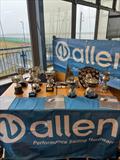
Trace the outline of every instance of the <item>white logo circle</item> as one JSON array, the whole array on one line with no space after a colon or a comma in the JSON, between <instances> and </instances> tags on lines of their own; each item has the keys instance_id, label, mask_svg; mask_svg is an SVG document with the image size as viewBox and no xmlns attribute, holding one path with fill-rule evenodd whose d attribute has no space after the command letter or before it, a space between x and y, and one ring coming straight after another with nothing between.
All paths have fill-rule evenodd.
<instances>
[{"instance_id":1,"label":"white logo circle","mask_svg":"<svg viewBox=\"0 0 120 160\"><path fill-rule=\"evenodd\" d=\"M70 57L70 50L66 42L62 41L59 41L56 46L55 50L57 57L60 61L67 61Z\"/></svg>"},{"instance_id":2,"label":"white logo circle","mask_svg":"<svg viewBox=\"0 0 120 160\"><path fill-rule=\"evenodd\" d=\"M5 143L11 143L15 142L19 140L24 136L26 129L24 124L22 120L16 116L11 114L0 114L0 141L4 142Z\"/></svg>"}]
</instances>

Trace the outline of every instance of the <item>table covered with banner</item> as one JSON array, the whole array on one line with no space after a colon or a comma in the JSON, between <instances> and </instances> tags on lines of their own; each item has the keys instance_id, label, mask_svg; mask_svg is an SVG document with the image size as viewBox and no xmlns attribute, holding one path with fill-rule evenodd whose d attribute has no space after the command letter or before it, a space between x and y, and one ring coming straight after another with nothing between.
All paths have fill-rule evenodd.
<instances>
[{"instance_id":1,"label":"table covered with banner","mask_svg":"<svg viewBox=\"0 0 120 160\"><path fill-rule=\"evenodd\" d=\"M117 90L117 92L112 89L112 92L107 90L110 94L99 93L97 98L93 99L87 98L83 96L85 91L84 87L77 88L77 98L71 98L67 97L68 93L68 89L58 89L52 93L50 98L43 85L42 87L36 98L25 98L29 94L29 84L27 89L23 89L24 93L20 96L23 98L9 98L14 95L14 84L0 97L0 146L4 147L6 152L5 154L7 159L12 160L51 160L75 157L75 158L84 157L82 158L88 157L96 159L116 158L117 154L117 149L119 144L120 134L120 96L119 92L120 86L120 41L98 41L65 39L59 38L53 38L53 50L54 54L53 59L53 64L55 71L62 72L66 72L67 66L70 66L75 76L78 76L78 70L85 67L93 67L101 73L106 72L104 71L110 72L110 78L109 85Z\"/></svg>"},{"instance_id":2,"label":"table covered with banner","mask_svg":"<svg viewBox=\"0 0 120 160\"><path fill-rule=\"evenodd\" d=\"M74 99L62 96L58 96L56 97L32 98L11 98L1 97L0 106L1 104L0 117L0 145L5 148L6 152L6 158L13 160L36 160L40 160L46 159L51 160L63 158L68 157L92 157L97 159L101 159L111 157L116 157L118 144L120 137L120 102L114 102L117 107L113 109L108 106L101 105L100 98L94 99L89 99L85 97L77 97ZM6 105L6 100L7 102L9 98L9 106Z\"/></svg>"}]
</instances>

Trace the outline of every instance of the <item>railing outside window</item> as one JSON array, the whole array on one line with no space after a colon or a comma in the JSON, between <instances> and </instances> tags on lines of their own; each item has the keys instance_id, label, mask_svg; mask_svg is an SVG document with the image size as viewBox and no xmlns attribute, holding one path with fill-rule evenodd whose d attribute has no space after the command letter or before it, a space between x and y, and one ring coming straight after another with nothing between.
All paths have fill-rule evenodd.
<instances>
[{"instance_id":1,"label":"railing outside window","mask_svg":"<svg viewBox=\"0 0 120 160\"><path fill-rule=\"evenodd\" d=\"M32 55L31 46L26 46L24 47L10 48L4 49L0 49L0 78L3 77L11 75L16 73L18 68L21 67L23 67L27 69L31 68L33 64L32 63Z\"/></svg>"}]
</instances>

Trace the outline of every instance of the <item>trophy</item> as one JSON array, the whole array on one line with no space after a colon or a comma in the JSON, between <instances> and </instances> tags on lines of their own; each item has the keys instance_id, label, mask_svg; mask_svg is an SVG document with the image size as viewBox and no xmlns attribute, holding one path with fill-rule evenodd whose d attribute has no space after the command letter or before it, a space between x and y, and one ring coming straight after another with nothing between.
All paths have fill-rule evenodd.
<instances>
[{"instance_id":1,"label":"trophy","mask_svg":"<svg viewBox=\"0 0 120 160\"><path fill-rule=\"evenodd\" d=\"M46 72L47 83L46 86L46 92L53 92L54 91L54 87L55 81L54 82L55 72L53 71L49 72Z\"/></svg>"},{"instance_id":2,"label":"trophy","mask_svg":"<svg viewBox=\"0 0 120 160\"><path fill-rule=\"evenodd\" d=\"M29 92L29 97L36 97L37 93L36 94L35 85L34 87L33 83L31 83L31 92Z\"/></svg>"},{"instance_id":3,"label":"trophy","mask_svg":"<svg viewBox=\"0 0 120 160\"><path fill-rule=\"evenodd\" d=\"M29 94L29 97L36 97L36 93L42 90L41 89L40 87L42 84L39 78L38 79L40 72L40 71L39 67L36 66L32 68L32 70L31 68L29 72L30 74L29 83L31 83L31 86L32 90Z\"/></svg>"},{"instance_id":4,"label":"trophy","mask_svg":"<svg viewBox=\"0 0 120 160\"><path fill-rule=\"evenodd\" d=\"M68 96L68 97L73 98L74 98L78 95L76 95L76 90L77 84L75 80L74 81L74 76L72 71L70 67L69 66L68 64L67 67L65 76L65 80L69 87Z\"/></svg>"},{"instance_id":5,"label":"trophy","mask_svg":"<svg viewBox=\"0 0 120 160\"><path fill-rule=\"evenodd\" d=\"M67 82L70 89L69 89L68 93L68 97L71 98L75 98L77 96L76 93L77 82L74 80L74 77L71 77Z\"/></svg>"},{"instance_id":6,"label":"trophy","mask_svg":"<svg viewBox=\"0 0 120 160\"><path fill-rule=\"evenodd\" d=\"M39 83L39 85L43 85L42 84L39 78L40 72L40 70L38 66L36 66L32 68L29 70L30 77L28 81L30 83L34 83L34 81L36 81L37 78L37 83Z\"/></svg>"},{"instance_id":7,"label":"trophy","mask_svg":"<svg viewBox=\"0 0 120 160\"><path fill-rule=\"evenodd\" d=\"M14 94L22 94L23 92L21 83L20 85L19 83L21 79L22 78L18 75L17 75L13 77L12 78L12 82L17 84L16 85L14 88L15 90Z\"/></svg>"},{"instance_id":8,"label":"trophy","mask_svg":"<svg viewBox=\"0 0 120 160\"><path fill-rule=\"evenodd\" d=\"M41 84L40 80L37 78L36 79L35 77L34 82L32 86L33 88L36 92L40 92L41 90L40 86Z\"/></svg>"},{"instance_id":9,"label":"trophy","mask_svg":"<svg viewBox=\"0 0 120 160\"><path fill-rule=\"evenodd\" d=\"M95 91L95 89L99 82L95 77L92 77L92 75L88 73L86 76L85 81L88 86L86 90L85 91L85 97L90 98L97 98L98 96Z\"/></svg>"},{"instance_id":10,"label":"trophy","mask_svg":"<svg viewBox=\"0 0 120 160\"><path fill-rule=\"evenodd\" d=\"M23 76L25 73L25 68L21 67L22 68L18 68L18 75L19 75L21 79L20 78L19 84L23 85L21 86L23 87L27 87L28 84L27 83L23 77Z\"/></svg>"},{"instance_id":11,"label":"trophy","mask_svg":"<svg viewBox=\"0 0 120 160\"><path fill-rule=\"evenodd\" d=\"M108 88L107 83L110 79L110 73L108 72L104 72L103 75L102 79L103 83L102 89L103 91L107 91Z\"/></svg>"}]
</instances>

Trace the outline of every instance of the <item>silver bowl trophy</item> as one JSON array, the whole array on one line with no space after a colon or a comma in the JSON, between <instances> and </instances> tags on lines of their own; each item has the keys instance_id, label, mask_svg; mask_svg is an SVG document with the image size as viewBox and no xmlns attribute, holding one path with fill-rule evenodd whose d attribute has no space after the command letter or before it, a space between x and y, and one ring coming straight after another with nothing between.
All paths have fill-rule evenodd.
<instances>
[{"instance_id":1,"label":"silver bowl trophy","mask_svg":"<svg viewBox=\"0 0 120 160\"><path fill-rule=\"evenodd\" d=\"M107 91L108 89L107 83L110 79L110 72L104 72L103 75L102 80L103 82L102 91Z\"/></svg>"},{"instance_id":2,"label":"silver bowl trophy","mask_svg":"<svg viewBox=\"0 0 120 160\"><path fill-rule=\"evenodd\" d=\"M98 96L95 90L95 89L99 82L96 78L91 76L91 74L87 74L86 77L85 81L88 86L86 90L85 91L85 97L90 98L97 98Z\"/></svg>"},{"instance_id":3,"label":"silver bowl trophy","mask_svg":"<svg viewBox=\"0 0 120 160\"><path fill-rule=\"evenodd\" d=\"M46 92L53 92L54 91L55 77L55 72L53 71L49 71L48 73L48 71L44 74L46 74L47 81L46 88Z\"/></svg>"},{"instance_id":4,"label":"silver bowl trophy","mask_svg":"<svg viewBox=\"0 0 120 160\"><path fill-rule=\"evenodd\" d=\"M19 82L22 86L23 87L27 87L28 85L26 81L23 77L23 75L24 75L26 71L25 72L25 68L21 67L22 68L18 68L18 74L20 77L20 81Z\"/></svg>"},{"instance_id":5,"label":"silver bowl trophy","mask_svg":"<svg viewBox=\"0 0 120 160\"><path fill-rule=\"evenodd\" d=\"M22 94L23 92L21 83L20 85L19 83L21 79L22 78L18 75L12 77L12 82L17 84L16 85L14 88L15 90L14 94Z\"/></svg>"},{"instance_id":6,"label":"silver bowl trophy","mask_svg":"<svg viewBox=\"0 0 120 160\"><path fill-rule=\"evenodd\" d=\"M30 84L31 82L31 87L32 91L29 93L29 97L36 97L37 92L41 91L41 88L40 87L42 84L39 78L38 78L40 74L40 70L38 66L36 66L34 67L29 70L30 76L29 80L28 81Z\"/></svg>"}]
</instances>

